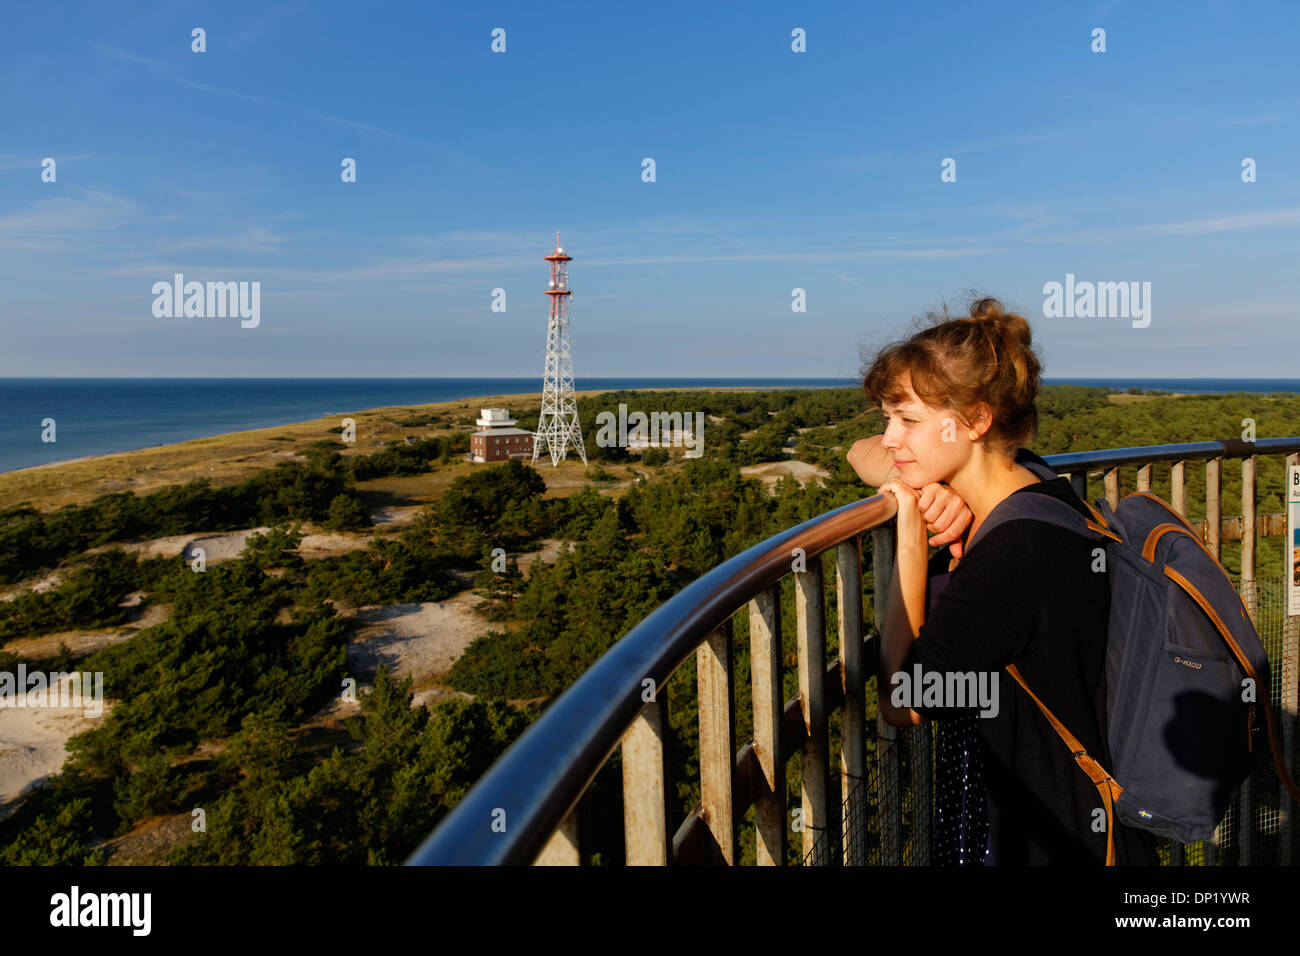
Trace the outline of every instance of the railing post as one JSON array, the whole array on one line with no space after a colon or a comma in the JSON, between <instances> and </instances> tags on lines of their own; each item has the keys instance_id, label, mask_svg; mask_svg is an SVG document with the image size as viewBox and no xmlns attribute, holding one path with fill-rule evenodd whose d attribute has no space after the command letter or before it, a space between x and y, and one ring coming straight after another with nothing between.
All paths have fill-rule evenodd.
<instances>
[{"instance_id":1,"label":"railing post","mask_svg":"<svg viewBox=\"0 0 1300 956\"><path fill-rule=\"evenodd\" d=\"M786 815L786 798L785 751L781 748L780 727L783 710L782 649L780 622L780 583L749 601L750 641L754 739L754 751L766 791L758 796L755 809L756 831L756 861L758 865L786 865L789 823Z\"/></svg>"},{"instance_id":2,"label":"railing post","mask_svg":"<svg viewBox=\"0 0 1300 956\"><path fill-rule=\"evenodd\" d=\"M839 609L839 652L844 696L841 711L841 769L846 808L842 829L843 859L845 865L865 865L865 833L868 815L865 790L866 768L865 712L865 668L863 658L863 627L860 535L852 538L836 547L837 602Z\"/></svg>"},{"instance_id":3,"label":"railing post","mask_svg":"<svg viewBox=\"0 0 1300 956\"><path fill-rule=\"evenodd\" d=\"M582 863L580 848L578 814L576 806L565 818L547 843L534 862L533 866L576 866Z\"/></svg>"},{"instance_id":4,"label":"railing post","mask_svg":"<svg viewBox=\"0 0 1300 956\"><path fill-rule=\"evenodd\" d=\"M1112 509L1117 509L1119 502L1119 466L1107 467L1104 473L1104 493L1106 498Z\"/></svg>"},{"instance_id":5,"label":"railing post","mask_svg":"<svg viewBox=\"0 0 1300 956\"><path fill-rule=\"evenodd\" d=\"M898 755L898 728L888 724L878 713L877 718L877 741L878 817L881 851L880 866L898 866L902 865L901 840L901 808L900 775ZM878 689L878 693L889 693L888 688Z\"/></svg>"},{"instance_id":6,"label":"railing post","mask_svg":"<svg viewBox=\"0 0 1300 956\"><path fill-rule=\"evenodd\" d=\"M1207 548L1217 560L1221 560L1221 473L1222 457L1216 457L1206 462L1206 530L1205 541Z\"/></svg>"},{"instance_id":7,"label":"railing post","mask_svg":"<svg viewBox=\"0 0 1300 956\"><path fill-rule=\"evenodd\" d=\"M1084 502L1088 502L1087 473L1086 469L1077 472L1071 473L1068 476L1071 486L1078 497Z\"/></svg>"},{"instance_id":8,"label":"railing post","mask_svg":"<svg viewBox=\"0 0 1300 956\"><path fill-rule=\"evenodd\" d=\"M896 729L881 718L878 705L876 723L877 808L881 851L880 865L901 866L901 810ZM873 565L875 622L878 634L889 610L888 601L892 579L895 550L895 526L891 524L873 530ZM877 680L877 697L890 691Z\"/></svg>"},{"instance_id":9,"label":"railing post","mask_svg":"<svg viewBox=\"0 0 1300 956\"><path fill-rule=\"evenodd\" d=\"M1241 584L1247 610L1253 625L1258 626L1259 619L1256 565L1256 455L1251 455L1242 459L1242 527L1241 550ZM1251 864L1252 844L1255 831L1253 790L1249 774L1242 785L1239 795L1239 808L1238 831L1240 835L1240 851L1238 865L1246 866ZM1271 706L1271 701L1265 701L1264 706Z\"/></svg>"},{"instance_id":10,"label":"railing post","mask_svg":"<svg viewBox=\"0 0 1300 956\"><path fill-rule=\"evenodd\" d=\"M928 722L908 728L912 796L911 843L912 852L911 865L923 866L929 865L930 859L931 780L933 765L932 746L932 724Z\"/></svg>"},{"instance_id":11,"label":"railing post","mask_svg":"<svg viewBox=\"0 0 1300 956\"><path fill-rule=\"evenodd\" d=\"M1137 471L1136 486L1136 490L1140 492L1150 492L1151 488L1151 481L1152 465L1149 463L1140 466Z\"/></svg>"},{"instance_id":12,"label":"railing post","mask_svg":"<svg viewBox=\"0 0 1300 956\"><path fill-rule=\"evenodd\" d=\"M625 839L625 864L631 866L643 865L664 866L671 862L672 831L669 826L670 810L668 784L671 776L668 745L669 733L667 686L654 688L654 696L626 734L622 744L623 799Z\"/></svg>"},{"instance_id":13,"label":"railing post","mask_svg":"<svg viewBox=\"0 0 1300 956\"><path fill-rule=\"evenodd\" d=\"M1176 461L1171 464L1170 476L1171 484L1171 507L1179 514L1187 519L1185 472L1185 461Z\"/></svg>"},{"instance_id":14,"label":"railing post","mask_svg":"<svg viewBox=\"0 0 1300 956\"><path fill-rule=\"evenodd\" d=\"M738 857L738 845L734 809L734 782L735 742L732 681L733 665L731 630L732 624L729 619L711 632L697 652L697 673L699 720L701 795L702 815L725 865L735 865Z\"/></svg>"},{"instance_id":15,"label":"railing post","mask_svg":"<svg viewBox=\"0 0 1300 956\"><path fill-rule=\"evenodd\" d=\"M1242 530L1241 573L1242 587L1245 594L1247 609L1254 623L1258 623L1258 602L1256 564L1256 540L1257 526L1256 509L1256 484L1257 464L1255 454L1242 459Z\"/></svg>"},{"instance_id":16,"label":"railing post","mask_svg":"<svg viewBox=\"0 0 1300 956\"><path fill-rule=\"evenodd\" d=\"M805 858L818 845L822 849L814 860L815 865L824 865L834 859L827 796L829 771L827 715L825 709L824 687L826 670L822 559L818 556L810 560L806 571L795 571L798 669L802 713L807 736L800 759L802 802L803 854Z\"/></svg>"},{"instance_id":17,"label":"railing post","mask_svg":"<svg viewBox=\"0 0 1300 956\"><path fill-rule=\"evenodd\" d=\"M1207 460L1205 467L1206 473L1206 532L1205 541L1207 548L1216 560L1221 560L1221 474L1222 456ZM1219 853L1228 834L1225 825L1226 819L1218 824L1211 839L1205 845L1206 865L1218 865Z\"/></svg>"},{"instance_id":18,"label":"railing post","mask_svg":"<svg viewBox=\"0 0 1300 956\"><path fill-rule=\"evenodd\" d=\"M1292 541L1284 541L1282 554L1283 584L1281 591L1283 606L1283 640L1282 644L1280 709L1281 713L1281 745L1285 767L1295 776L1295 740L1297 713L1300 694L1300 616L1289 615L1289 592L1292 582L1289 578ZM1282 811L1280 832L1282 844L1281 866L1291 866L1295 814L1292 802L1279 781L1279 805ZM1284 482L1288 480L1291 467L1300 467L1300 453L1290 453L1285 460ZM1283 507L1289 508L1290 489L1283 494Z\"/></svg>"}]
</instances>

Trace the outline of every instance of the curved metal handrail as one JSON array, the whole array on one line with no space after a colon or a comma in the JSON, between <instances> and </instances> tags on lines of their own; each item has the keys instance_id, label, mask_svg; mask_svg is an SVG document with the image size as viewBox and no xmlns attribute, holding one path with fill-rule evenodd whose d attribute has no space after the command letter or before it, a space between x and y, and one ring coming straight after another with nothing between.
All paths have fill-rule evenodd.
<instances>
[{"instance_id":1,"label":"curved metal handrail","mask_svg":"<svg viewBox=\"0 0 1300 956\"><path fill-rule=\"evenodd\" d=\"M691 582L621 638L547 708L535 723L514 742L439 824L407 861L408 865L531 864L578 801L646 704L641 695L647 677L662 687L713 630L728 620L744 603L791 573L791 550L801 547L809 560L851 537L884 524L896 515L896 501L891 494L877 495L840 507L762 541ZM1300 452L1300 436L1247 442L1234 440L1097 450L1043 457L1061 475L1098 467L1112 468L1127 464Z\"/></svg>"},{"instance_id":2,"label":"curved metal handrail","mask_svg":"<svg viewBox=\"0 0 1300 956\"><path fill-rule=\"evenodd\" d=\"M1300 437L1280 437L1248 442L1240 439L1218 440L1201 442L1106 449L1044 456L1044 460L1060 474L1098 467L1110 468L1130 464L1145 464L1161 461L1198 460L1220 457L1232 458L1300 452Z\"/></svg>"},{"instance_id":3,"label":"curved metal handrail","mask_svg":"<svg viewBox=\"0 0 1300 956\"><path fill-rule=\"evenodd\" d=\"M550 705L537 721L507 750L407 861L414 864L481 864L530 863L573 807L646 704L642 697L642 680L650 678L661 688L711 631L729 619L741 604L791 573L791 550L801 547L809 560L856 533L884 524L896 515L896 501L890 493L844 505L761 542L696 579L628 632ZM493 813L505 810L505 832L493 832Z\"/></svg>"}]
</instances>

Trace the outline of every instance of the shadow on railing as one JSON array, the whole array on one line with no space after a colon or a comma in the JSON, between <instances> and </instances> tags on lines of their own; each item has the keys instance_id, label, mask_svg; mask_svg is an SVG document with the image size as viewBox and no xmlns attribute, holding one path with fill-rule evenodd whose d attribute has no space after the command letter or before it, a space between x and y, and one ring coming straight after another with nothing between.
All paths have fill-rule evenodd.
<instances>
[{"instance_id":1,"label":"shadow on railing","mask_svg":"<svg viewBox=\"0 0 1300 956\"><path fill-rule=\"evenodd\" d=\"M740 827L752 807L756 863L783 865L792 832L801 838L800 858L811 864L928 864L932 769L931 724L900 730L875 718L875 740L868 747L866 685L874 676L875 639L863 625L861 534L872 532L875 609L883 609L892 571L894 498L880 494L830 511L756 545L695 580L624 636L550 706L490 769L412 855L410 864L584 864L576 808L586 789L621 744L626 864L739 863ZM1186 463L1205 461L1205 520L1188 522L1218 559L1223 541L1241 540L1241 592L1271 659L1284 759L1294 769L1300 618L1285 616L1285 588L1267 588L1262 621L1255 538L1286 533L1286 515L1256 515L1258 455L1286 455L1286 464L1300 464L1300 436L1247 442L1235 440L1102 450L1044 457L1087 500L1089 474L1100 468L1105 497L1118 507L1121 466L1137 465L1135 491L1150 491L1153 463L1170 462L1170 505L1187 517ZM1169 864L1291 862L1295 857L1296 829L1272 767L1261 767L1244 786L1212 840L1188 847L1176 843L1160 852ZM672 822L667 682L694 653L697 663L700 800L675 829ZM736 749L732 616L748 609L753 717L753 739ZM794 578L798 694L783 701L780 583ZM833 551L838 656L827 665L822 555ZM1221 464L1225 458L1242 460L1242 515L1221 517ZM801 790L798 808L787 813L786 763L797 756ZM839 712L838 769L831 771L830 717Z\"/></svg>"}]
</instances>

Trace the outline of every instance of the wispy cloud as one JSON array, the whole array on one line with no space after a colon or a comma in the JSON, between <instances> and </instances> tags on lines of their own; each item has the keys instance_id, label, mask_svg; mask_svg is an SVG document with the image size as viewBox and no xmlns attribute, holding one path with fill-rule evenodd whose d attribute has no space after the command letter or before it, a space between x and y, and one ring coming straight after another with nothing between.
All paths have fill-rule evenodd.
<instances>
[{"instance_id":1,"label":"wispy cloud","mask_svg":"<svg viewBox=\"0 0 1300 956\"><path fill-rule=\"evenodd\" d=\"M1267 229L1288 227L1300 224L1300 206L1282 209L1260 210L1160 223L1143 223L1120 224L1097 228L1083 228L1073 229L1053 227L1034 234L1032 241L1037 244L1048 243L1056 244L1109 245L1118 244L1146 236L1160 235L1186 237L1256 229ZM1012 241L1013 237L1000 233L998 237L1004 241Z\"/></svg>"},{"instance_id":2,"label":"wispy cloud","mask_svg":"<svg viewBox=\"0 0 1300 956\"><path fill-rule=\"evenodd\" d=\"M408 135L376 126L325 113L288 101L199 82L177 75L173 64L140 56L120 48L80 38L75 38L80 42L107 55L129 62L147 66L160 78L177 85L213 94L242 100L272 107L287 109L327 122L379 135L395 138L425 146L461 160L472 161L472 157L459 150L440 144L430 143Z\"/></svg>"},{"instance_id":3,"label":"wispy cloud","mask_svg":"<svg viewBox=\"0 0 1300 956\"><path fill-rule=\"evenodd\" d=\"M1206 128L1230 128L1263 125L1291 120L1300 115L1300 111L1264 114L1253 116L1216 120L1202 120L1200 125Z\"/></svg>"},{"instance_id":4,"label":"wispy cloud","mask_svg":"<svg viewBox=\"0 0 1300 956\"><path fill-rule=\"evenodd\" d=\"M0 171L6 171L27 169L33 171L33 174L39 175L41 168L41 162L45 157L45 155L22 157L6 156L0 157ZM56 154L50 157L60 164L85 160L93 158L94 154Z\"/></svg>"},{"instance_id":5,"label":"wispy cloud","mask_svg":"<svg viewBox=\"0 0 1300 956\"><path fill-rule=\"evenodd\" d=\"M930 247L909 249L899 248L866 249L831 251L752 253L721 255L701 255L687 254L622 258L598 258L585 260L588 266L631 266L723 262L794 262L817 263L861 260L940 259L993 255L1006 252L1005 249L993 247L964 247L954 248Z\"/></svg>"},{"instance_id":6,"label":"wispy cloud","mask_svg":"<svg viewBox=\"0 0 1300 956\"><path fill-rule=\"evenodd\" d=\"M68 185L62 187L70 193L36 201L25 210L0 216L0 246L29 249L52 248L92 233L118 228L139 211L138 206L129 199L101 191Z\"/></svg>"},{"instance_id":7,"label":"wispy cloud","mask_svg":"<svg viewBox=\"0 0 1300 956\"><path fill-rule=\"evenodd\" d=\"M262 252L271 249L282 248L290 239L266 226L255 226L234 235L191 236L171 243L175 248L188 249L218 248L241 252Z\"/></svg>"},{"instance_id":8,"label":"wispy cloud","mask_svg":"<svg viewBox=\"0 0 1300 956\"><path fill-rule=\"evenodd\" d=\"M1138 227L1139 231L1149 233L1179 235L1199 235L1249 229L1294 225L1300 223L1300 206L1287 209L1261 210L1226 216L1197 219Z\"/></svg>"}]
</instances>

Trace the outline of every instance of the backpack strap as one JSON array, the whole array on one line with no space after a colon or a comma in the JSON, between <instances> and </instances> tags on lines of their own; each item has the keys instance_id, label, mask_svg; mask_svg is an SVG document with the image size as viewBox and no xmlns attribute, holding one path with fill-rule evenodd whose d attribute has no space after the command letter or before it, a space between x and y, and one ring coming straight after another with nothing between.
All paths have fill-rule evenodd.
<instances>
[{"instance_id":1,"label":"backpack strap","mask_svg":"<svg viewBox=\"0 0 1300 956\"><path fill-rule=\"evenodd\" d=\"M1029 688L1015 665L1010 663L1005 669L1029 695L1070 750L1079 767L1085 772L1097 788L1105 806L1107 818L1107 844L1106 867L1115 865L1113 830L1113 803L1123 793L1123 789L1099 763L1087 753L1081 744Z\"/></svg>"},{"instance_id":2,"label":"backpack strap","mask_svg":"<svg viewBox=\"0 0 1300 956\"><path fill-rule=\"evenodd\" d=\"M1043 521L1078 533L1093 540L1100 538L1122 541L1122 537L1111 529L1106 519L1087 502L1083 502L1093 516L1092 521L1060 499L1048 494L1018 494L1013 492L996 505L967 543L963 553L968 553L986 533L1001 524L1011 520L1028 518ZM1046 482L1059 478L1054 471L1032 462L1022 462L1023 466L1032 471Z\"/></svg>"}]
</instances>

